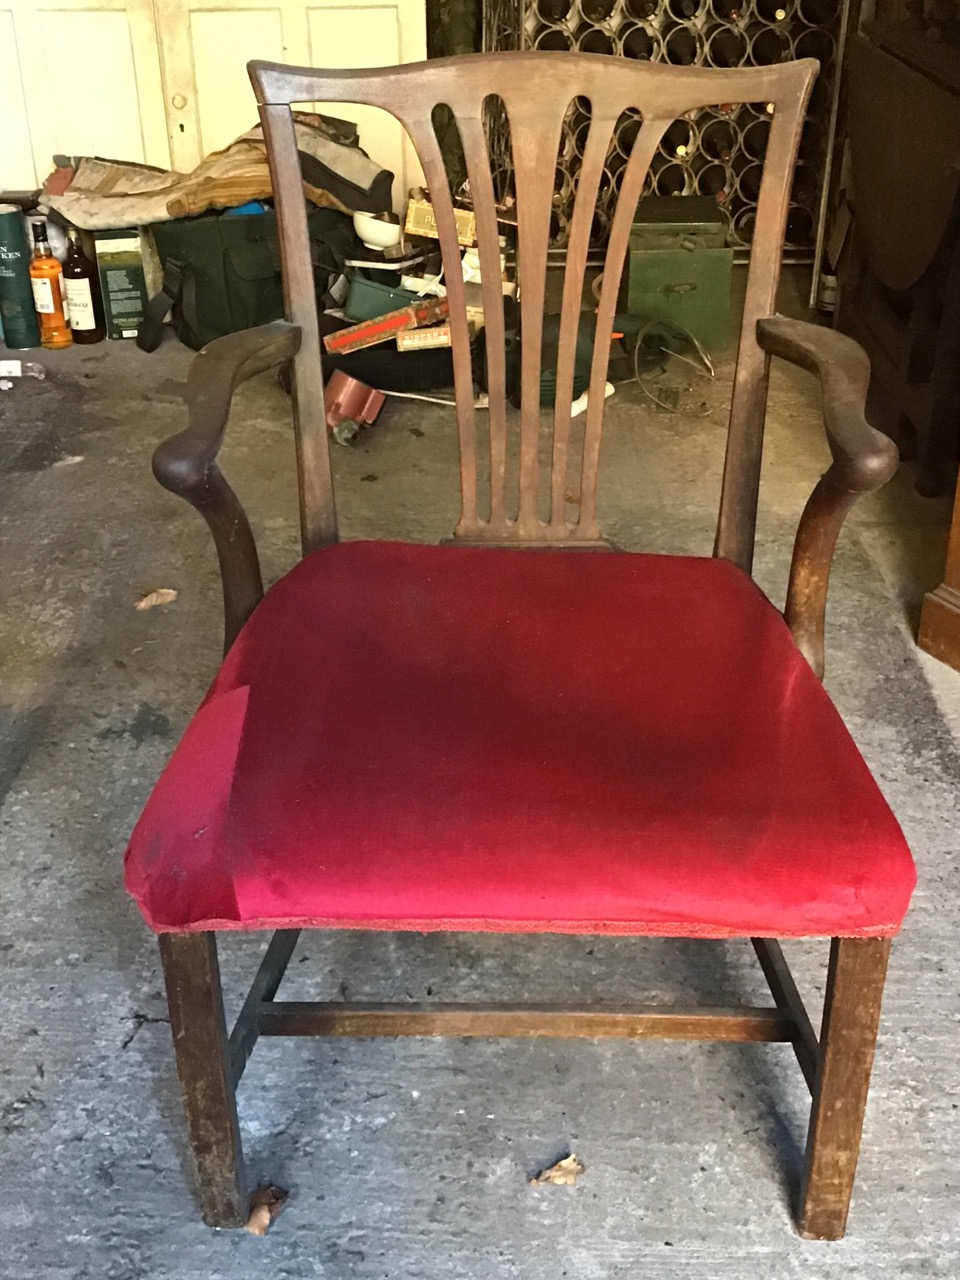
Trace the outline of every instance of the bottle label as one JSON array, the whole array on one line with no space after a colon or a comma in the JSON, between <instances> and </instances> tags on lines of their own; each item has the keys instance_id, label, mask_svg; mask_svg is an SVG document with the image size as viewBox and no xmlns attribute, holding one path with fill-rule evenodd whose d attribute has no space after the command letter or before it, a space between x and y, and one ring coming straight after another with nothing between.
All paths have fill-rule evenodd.
<instances>
[{"instance_id":1,"label":"bottle label","mask_svg":"<svg viewBox=\"0 0 960 1280\"><path fill-rule=\"evenodd\" d=\"M96 327L96 319L91 288L89 281L81 278L66 278L64 281L66 301L69 307L71 327L79 331L93 331Z\"/></svg>"},{"instance_id":2,"label":"bottle label","mask_svg":"<svg viewBox=\"0 0 960 1280\"><path fill-rule=\"evenodd\" d=\"M51 283L49 278L32 278L31 282L35 308L38 314L54 314L56 310Z\"/></svg>"}]
</instances>

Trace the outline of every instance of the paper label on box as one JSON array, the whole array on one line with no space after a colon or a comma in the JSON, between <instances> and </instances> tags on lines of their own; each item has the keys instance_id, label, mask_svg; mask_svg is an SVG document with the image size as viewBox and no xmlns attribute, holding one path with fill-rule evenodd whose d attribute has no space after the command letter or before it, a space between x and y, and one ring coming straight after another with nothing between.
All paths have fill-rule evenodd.
<instances>
[{"instance_id":1,"label":"paper label on box","mask_svg":"<svg viewBox=\"0 0 960 1280\"><path fill-rule=\"evenodd\" d=\"M140 236L131 237L106 237L96 240L95 245L97 258L120 253L133 253L139 256L141 251Z\"/></svg>"}]
</instances>

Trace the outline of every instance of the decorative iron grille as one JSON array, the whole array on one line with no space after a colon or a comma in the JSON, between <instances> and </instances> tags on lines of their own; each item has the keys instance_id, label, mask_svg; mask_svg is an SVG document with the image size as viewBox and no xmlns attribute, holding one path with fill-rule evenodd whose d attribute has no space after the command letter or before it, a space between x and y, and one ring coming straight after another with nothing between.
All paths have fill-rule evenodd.
<instances>
[{"instance_id":1,"label":"decorative iron grille","mask_svg":"<svg viewBox=\"0 0 960 1280\"><path fill-rule=\"evenodd\" d=\"M786 231L787 254L795 260L810 260L817 242L830 164L836 112L836 77L847 12L845 0L486 0L484 11L484 48L491 50L516 49L578 50L674 64L725 67L769 64L800 57L816 57L821 65L802 138ZM745 250L751 245L762 166L770 123L766 103L730 104L681 117L668 129L648 174L645 193L713 196L722 211L731 246ZM566 242L576 180L589 122L589 104L575 102L567 116L558 161L552 248L562 249ZM603 247L625 166L640 121L627 116L619 121L605 169L593 238L595 247ZM509 139L502 114L491 115L490 141L503 188L509 185Z\"/></svg>"}]
</instances>

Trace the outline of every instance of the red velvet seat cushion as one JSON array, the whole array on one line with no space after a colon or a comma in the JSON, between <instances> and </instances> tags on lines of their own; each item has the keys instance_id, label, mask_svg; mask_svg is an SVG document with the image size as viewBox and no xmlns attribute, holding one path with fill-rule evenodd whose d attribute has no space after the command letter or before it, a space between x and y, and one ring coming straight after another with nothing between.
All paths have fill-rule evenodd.
<instances>
[{"instance_id":1,"label":"red velvet seat cushion","mask_svg":"<svg viewBox=\"0 0 960 1280\"><path fill-rule=\"evenodd\" d=\"M232 649L145 808L127 850L127 884L154 930L306 926L694 935L883 935L898 930L916 875L901 832L834 707L793 644L782 618L747 576L726 561L641 555L481 549L357 542L315 552L270 590Z\"/></svg>"}]
</instances>

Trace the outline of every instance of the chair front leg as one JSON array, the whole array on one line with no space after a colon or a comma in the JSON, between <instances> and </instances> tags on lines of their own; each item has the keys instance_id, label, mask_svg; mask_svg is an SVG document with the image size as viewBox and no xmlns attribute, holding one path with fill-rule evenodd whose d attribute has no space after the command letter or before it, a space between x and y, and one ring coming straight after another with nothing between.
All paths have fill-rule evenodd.
<instances>
[{"instance_id":1,"label":"chair front leg","mask_svg":"<svg viewBox=\"0 0 960 1280\"><path fill-rule=\"evenodd\" d=\"M798 1217L799 1232L806 1239L838 1240L844 1235L856 1167L873 1060L890 945L890 938L834 938L832 942L820 1043L820 1055L814 1091Z\"/></svg>"},{"instance_id":2,"label":"chair front leg","mask_svg":"<svg viewBox=\"0 0 960 1280\"><path fill-rule=\"evenodd\" d=\"M165 978L175 1052L203 1219L210 1227L242 1227L248 1219L249 1201L230 1061L215 936L214 932L186 934L161 934L158 939Z\"/></svg>"}]
</instances>

